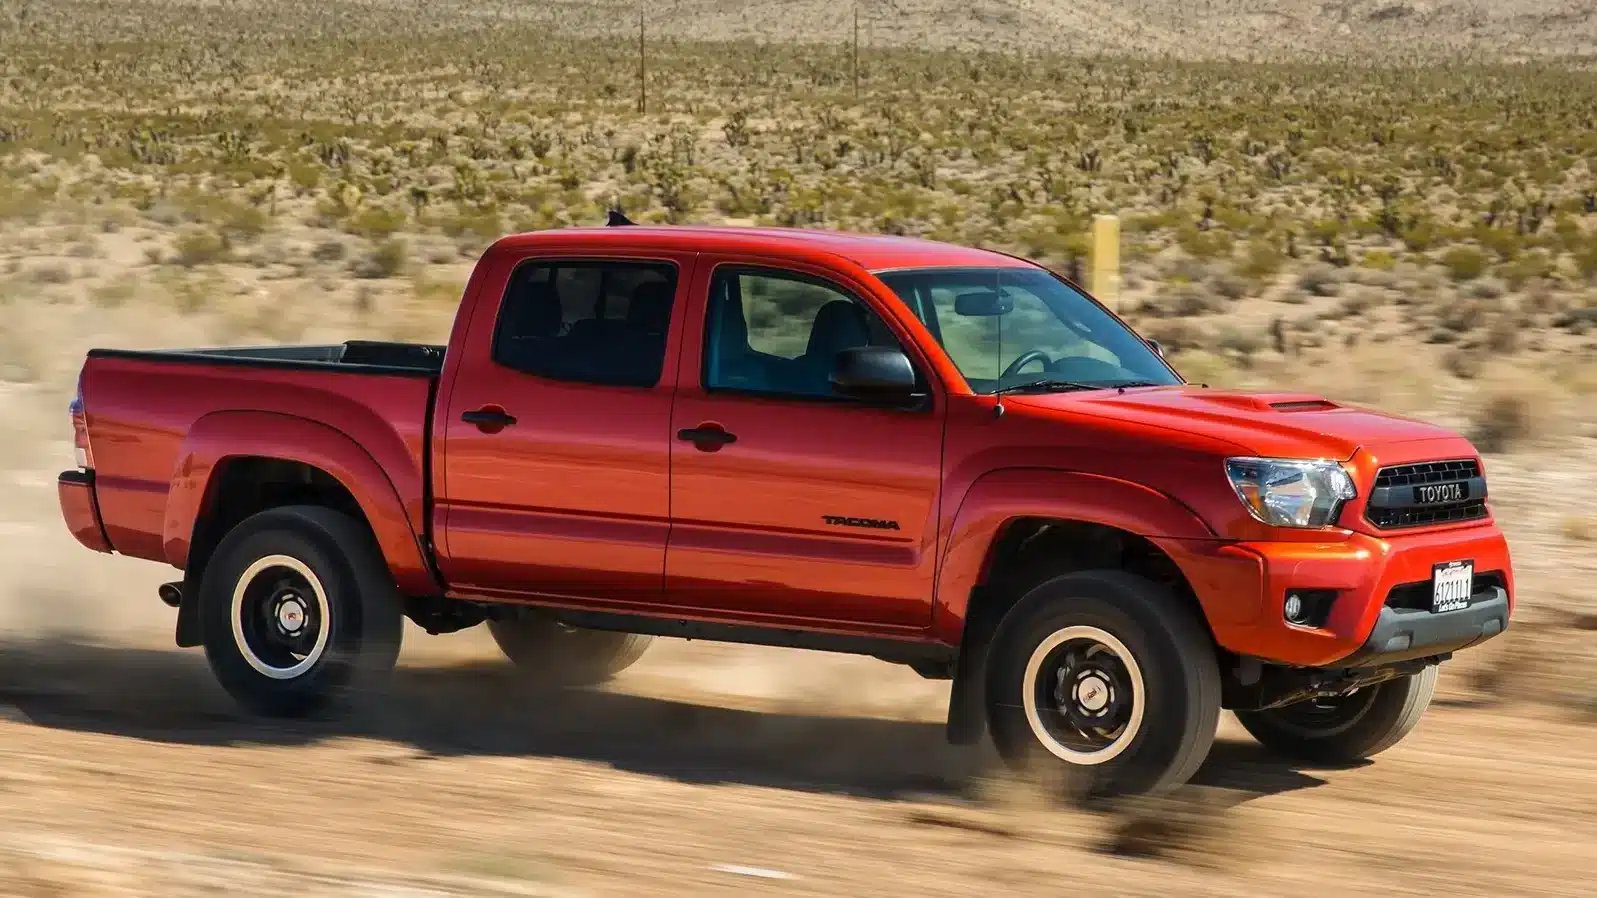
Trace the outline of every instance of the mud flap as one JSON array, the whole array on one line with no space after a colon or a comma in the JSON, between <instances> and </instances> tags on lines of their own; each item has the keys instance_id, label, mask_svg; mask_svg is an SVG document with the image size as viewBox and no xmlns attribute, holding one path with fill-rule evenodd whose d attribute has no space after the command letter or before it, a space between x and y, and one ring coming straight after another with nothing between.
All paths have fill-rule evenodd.
<instances>
[{"instance_id":1,"label":"mud flap","mask_svg":"<svg viewBox=\"0 0 1597 898\"><path fill-rule=\"evenodd\" d=\"M977 613L968 620L956 662L945 729L947 742L956 745L975 745L986 735L987 722L986 709L986 661L995 628L991 613ZM985 608L987 603L975 604L977 608Z\"/></svg>"},{"instance_id":2,"label":"mud flap","mask_svg":"<svg viewBox=\"0 0 1597 898\"><path fill-rule=\"evenodd\" d=\"M200 586L196 579L192 578L186 572L182 585L175 630L175 642L180 649L202 646L201 620L199 602Z\"/></svg>"},{"instance_id":3,"label":"mud flap","mask_svg":"<svg viewBox=\"0 0 1597 898\"><path fill-rule=\"evenodd\" d=\"M987 722L985 712L983 674L986 647L972 647L968 643L961 648L952 685L945 729L947 742L954 745L976 745L985 733Z\"/></svg>"}]
</instances>

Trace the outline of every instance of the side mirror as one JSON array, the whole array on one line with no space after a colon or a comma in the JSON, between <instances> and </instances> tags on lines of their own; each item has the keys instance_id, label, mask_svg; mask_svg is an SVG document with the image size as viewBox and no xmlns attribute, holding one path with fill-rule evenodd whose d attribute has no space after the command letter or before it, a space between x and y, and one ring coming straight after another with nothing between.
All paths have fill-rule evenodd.
<instances>
[{"instance_id":1,"label":"side mirror","mask_svg":"<svg viewBox=\"0 0 1597 898\"><path fill-rule=\"evenodd\" d=\"M1147 345L1158 355L1162 358L1165 358L1165 353L1159 341L1152 339L1146 339Z\"/></svg>"},{"instance_id":2,"label":"side mirror","mask_svg":"<svg viewBox=\"0 0 1597 898\"><path fill-rule=\"evenodd\" d=\"M897 349L882 347L856 347L841 351L836 355L830 381L835 391L842 395L869 401L893 403L910 401L918 397L918 381L914 368L905 354Z\"/></svg>"},{"instance_id":3,"label":"side mirror","mask_svg":"<svg viewBox=\"0 0 1597 898\"><path fill-rule=\"evenodd\" d=\"M1014 302L1012 298L994 291L978 290L959 294L955 300L955 314L964 317L983 317L1002 316L1014 310Z\"/></svg>"}]
</instances>

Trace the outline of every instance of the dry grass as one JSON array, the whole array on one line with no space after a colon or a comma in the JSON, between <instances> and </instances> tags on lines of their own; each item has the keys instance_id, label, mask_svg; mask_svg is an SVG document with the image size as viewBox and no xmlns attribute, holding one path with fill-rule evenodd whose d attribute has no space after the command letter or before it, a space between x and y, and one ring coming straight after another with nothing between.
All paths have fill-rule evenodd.
<instances>
[{"instance_id":1,"label":"dry grass","mask_svg":"<svg viewBox=\"0 0 1597 898\"><path fill-rule=\"evenodd\" d=\"M721 43L658 40L649 50L647 110L640 111L634 46L601 37L631 20L604 4L528 8L478 0L427 5L412 19L359 3L118 1L110 4L27 4L0 36L11 79L0 85L0 243L11 303L113 308L159 302L229 341L318 333L442 339L456 296L426 285L460 282L475 255L500 232L596 222L612 200L643 221L739 221L907 233L1022 252L1067 271L1081 267L1091 215L1110 210L1124 216L1127 314L1168 338L1176 362L1202 380L1288 378L1403 411L1435 411L1427 389L1439 367L1458 382L1478 378L1485 362L1578 358L1591 350L1597 223L1586 116L1597 87L1584 72L1547 65L1498 67L1485 57L1398 71L1338 60L1331 48L1400 63L1407 48L1454 33L1450 11L1396 15L1368 8L1350 37L1317 9L1294 7L1290 64L1213 66L1172 60L1255 28L1239 3L1099 5L1070 14L1040 3L993 11L932 3L891 13L868 8L858 94L843 30L802 25L823 11L813 4L697 4L691 16L662 9L651 28ZM974 55L932 48L986 30L1077 35L1099 45L1129 15L1142 58ZM1543 27L1539 49L1581 33L1578 16L1550 30L1506 6L1473 30L1480 51ZM775 18L821 44L726 41ZM48 380L59 373L27 351L4 353L8 380ZM249 301L266 284L286 326ZM1373 345L1363 370L1349 378L1341 362ZM1591 374L1574 371L1570 388L1586 389Z\"/></svg>"}]
</instances>

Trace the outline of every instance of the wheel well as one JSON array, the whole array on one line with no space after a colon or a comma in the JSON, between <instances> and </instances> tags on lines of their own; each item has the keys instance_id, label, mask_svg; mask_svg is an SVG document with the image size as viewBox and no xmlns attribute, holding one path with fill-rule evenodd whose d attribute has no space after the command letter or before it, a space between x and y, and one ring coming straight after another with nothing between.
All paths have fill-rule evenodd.
<instances>
[{"instance_id":1,"label":"wheel well","mask_svg":"<svg viewBox=\"0 0 1597 898\"><path fill-rule=\"evenodd\" d=\"M233 457L222 462L212 478L211 485L195 524L185 571L185 580L197 584L218 543L236 526L248 517L271 508L293 505L318 505L346 513L365 526L369 525L359 504L343 484L324 470L303 462L261 457Z\"/></svg>"},{"instance_id":2,"label":"wheel well","mask_svg":"<svg viewBox=\"0 0 1597 898\"><path fill-rule=\"evenodd\" d=\"M972 593L966 620L967 637L986 638L1008 610L1035 584L1048 577L1080 570L1109 569L1134 573L1166 586L1202 620L1207 631L1209 624L1193 588L1172 558L1146 537L1107 525L1082 521L1044 518L1020 518L1007 523L989 551L980 580Z\"/></svg>"}]
</instances>

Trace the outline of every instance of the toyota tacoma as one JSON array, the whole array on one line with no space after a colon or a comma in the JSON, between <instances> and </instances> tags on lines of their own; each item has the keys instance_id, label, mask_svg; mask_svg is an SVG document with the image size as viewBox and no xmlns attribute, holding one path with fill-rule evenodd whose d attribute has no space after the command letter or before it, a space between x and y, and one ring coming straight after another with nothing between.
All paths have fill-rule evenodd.
<instances>
[{"instance_id":1,"label":"toyota tacoma","mask_svg":"<svg viewBox=\"0 0 1597 898\"><path fill-rule=\"evenodd\" d=\"M1515 599L1510 554L1490 508L1484 462L1468 440L1440 427L1297 392L1239 392L1186 383L1154 345L1071 281L1019 256L914 239L810 230L635 225L616 214L610 224L507 236L485 251L467 282L447 346L354 341L345 344L88 353L71 408L78 464L59 476L59 501L68 529L88 548L160 562L182 572L159 591L175 612L176 645L201 648L225 691L253 713L288 716L328 711L377 685L395 664L405 618L431 634L484 624L513 664L540 683L598 684L637 661L655 636L685 637L869 655L951 683L947 734L960 745L988 738L1008 762L1063 766L1104 792L1158 791L1186 782L1207 755L1224 707L1270 750L1329 762L1363 758L1394 745L1414 728L1432 697L1440 662L1505 630Z\"/></svg>"}]
</instances>

